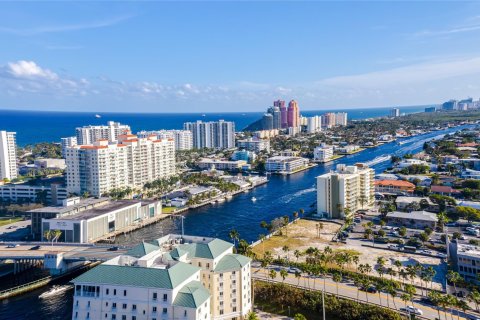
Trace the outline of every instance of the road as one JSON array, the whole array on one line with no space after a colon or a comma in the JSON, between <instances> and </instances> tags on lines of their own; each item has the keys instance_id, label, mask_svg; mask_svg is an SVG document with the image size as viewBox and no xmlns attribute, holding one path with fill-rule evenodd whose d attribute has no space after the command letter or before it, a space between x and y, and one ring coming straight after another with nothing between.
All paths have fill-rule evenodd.
<instances>
[{"instance_id":1,"label":"road","mask_svg":"<svg viewBox=\"0 0 480 320\"><path fill-rule=\"evenodd\" d=\"M56 244L52 245L46 242L41 244L40 248L36 250L30 250L36 244L22 244L14 248L7 248L7 244L0 244L0 260L12 257L35 258L43 257L47 252L63 252L66 259L71 259L82 258L82 260L89 260L87 258L107 260L115 257L126 252L126 249L120 249L116 251L109 251L107 246L76 246L58 245Z\"/></svg>"},{"instance_id":2,"label":"road","mask_svg":"<svg viewBox=\"0 0 480 320\"><path fill-rule=\"evenodd\" d=\"M27 226L30 226L31 222L30 220L27 220L23 221L18 221L10 224L4 225L0 227L0 239L17 240L21 240L25 239L26 236L30 235L31 229Z\"/></svg>"},{"instance_id":3,"label":"road","mask_svg":"<svg viewBox=\"0 0 480 320\"><path fill-rule=\"evenodd\" d=\"M357 296L361 302L367 303L371 303L400 311L400 308L405 307L405 302L400 299L399 297L392 299L392 297L382 292L374 294L360 291ZM300 287L318 290L322 290L324 282L323 278L309 278L303 277L299 280L289 273L288 277L284 281L287 284ZM338 285L338 294L342 296L356 300L358 289L351 282L340 282ZM418 295L417 298L414 302L415 307L420 308L423 312L423 317L427 319L434 319L438 318L438 312L436 308L432 306L429 306L418 301L419 297ZM337 294L337 284L330 278L325 278L325 292L332 294ZM266 274L265 269L252 267L252 277L259 280L266 280ZM466 314L460 311L460 319L467 319L468 314ZM283 280L279 275L279 271L274 282L283 282ZM457 316L457 312L453 310L453 315ZM441 317L444 318L443 312L441 310ZM270 277L267 281L271 281ZM407 305L411 305L411 303L407 303Z\"/></svg>"}]
</instances>

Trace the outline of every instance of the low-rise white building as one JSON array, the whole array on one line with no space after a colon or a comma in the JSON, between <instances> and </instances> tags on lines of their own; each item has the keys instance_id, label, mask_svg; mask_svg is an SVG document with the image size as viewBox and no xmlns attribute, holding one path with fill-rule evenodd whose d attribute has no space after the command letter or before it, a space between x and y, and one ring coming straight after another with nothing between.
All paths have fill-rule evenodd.
<instances>
[{"instance_id":1,"label":"low-rise white building","mask_svg":"<svg viewBox=\"0 0 480 320\"><path fill-rule=\"evenodd\" d=\"M403 161L399 162L396 166L397 168L401 168L400 169L409 167L413 165L427 165L429 164L425 161L416 159L404 159Z\"/></svg>"},{"instance_id":2,"label":"low-rise white building","mask_svg":"<svg viewBox=\"0 0 480 320\"><path fill-rule=\"evenodd\" d=\"M478 281L478 274L480 274L480 250L478 246L456 243L456 262L458 273L462 276L468 281Z\"/></svg>"},{"instance_id":3,"label":"low-rise white building","mask_svg":"<svg viewBox=\"0 0 480 320\"><path fill-rule=\"evenodd\" d=\"M25 184L8 184L0 186L0 199L7 202L35 202L44 199L48 203L55 205L68 197L68 192L66 187L60 184L52 184L48 186L37 186Z\"/></svg>"},{"instance_id":4,"label":"low-rise white building","mask_svg":"<svg viewBox=\"0 0 480 320\"><path fill-rule=\"evenodd\" d=\"M304 168L308 165L308 159L300 157L288 156L273 156L275 157L268 158L266 162L265 167L266 171L275 173L286 174L290 174Z\"/></svg>"},{"instance_id":5,"label":"low-rise white building","mask_svg":"<svg viewBox=\"0 0 480 320\"><path fill-rule=\"evenodd\" d=\"M251 260L243 255L233 254L233 245L222 240L211 238L175 235L168 235L149 243L143 243L133 248L125 254L110 260L90 270L73 280L75 290L72 314L72 319L93 319L163 320L186 319L211 320L242 319L252 310L251 273Z\"/></svg>"},{"instance_id":6,"label":"low-rise white building","mask_svg":"<svg viewBox=\"0 0 480 320\"><path fill-rule=\"evenodd\" d=\"M47 230L62 230L62 235L58 241L78 243L92 243L110 233L124 229L129 226L140 223L144 220L161 214L162 208L160 201L148 201L121 200L117 201L112 201L100 206L85 210L72 215L66 215L49 219L42 218L41 231L42 236Z\"/></svg>"},{"instance_id":7,"label":"low-rise white building","mask_svg":"<svg viewBox=\"0 0 480 320\"><path fill-rule=\"evenodd\" d=\"M333 146L323 144L314 148L314 160L316 161L323 162L327 162L331 160L332 160L334 153Z\"/></svg>"},{"instance_id":8,"label":"low-rise white building","mask_svg":"<svg viewBox=\"0 0 480 320\"><path fill-rule=\"evenodd\" d=\"M237 146L239 149L243 149L257 153L261 152L262 151L270 152L270 141L266 139L250 138L246 139L240 140L237 141Z\"/></svg>"},{"instance_id":9,"label":"low-rise white building","mask_svg":"<svg viewBox=\"0 0 480 320\"><path fill-rule=\"evenodd\" d=\"M241 171L246 165L247 167L247 161L243 160L238 160L234 161L217 159L206 158L202 158L197 164L200 169L208 169L215 168L216 170L237 171Z\"/></svg>"}]
</instances>

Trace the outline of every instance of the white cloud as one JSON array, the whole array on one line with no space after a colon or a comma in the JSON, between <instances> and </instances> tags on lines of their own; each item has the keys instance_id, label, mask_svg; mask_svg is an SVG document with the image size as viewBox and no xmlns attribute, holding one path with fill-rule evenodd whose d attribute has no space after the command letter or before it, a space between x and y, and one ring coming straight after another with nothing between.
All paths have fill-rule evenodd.
<instances>
[{"instance_id":1,"label":"white cloud","mask_svg":"<svg viewBox=\"0 0 480 320\"><path fill-rule=\"evenodd\" d=\"M91 29L95 29L109 27L115 25L132 18L134 15L122 15L124 16L119 16L97 21L93 21L75 24L56 25L46 26L39 26L28 28L14 28L10 27L0 26L0 32L5 33L11 34L19 36L33 36L41 34L84 30Z\"/></svg>"},{"instance_id":2,"label":"white cloud","mask_svg":"<svg viewBox=\"0 0 480 320\"><path fill-rule=\"evenodd\" d=\"M382 88L394 86L424 83L446 79L477 74L480 74L480 57L474 57L447 61L416 64L402 67L367 73L356 75L341 76L329 78L320 81L318 85L326 85L335 87L366 88Z\"/></svg>"},{"instance_id":3,"label":"white cloud","mask_svg":"<svg viewBox=\"0 0 480 320\"><path fill-rule=\"evenodd\" d=\"M28 79L37 78L42 78L50 80L54 80L58 79L58 75L55 73L47 69L43 69L34 62L30 61L21 60L17 62L11 62L7 64L6 72L10 73L13 77L18 78L24 78Z\"/></svg>"},{"instance_id":4,"label":"white cloud","mask_svg":"<svg viewBox=\"0 0 480 320\"><path fill-rule=\"evenodd\" d=\"M252 111L268 107L274 99L297 99L302 107L321 108L368 106L406 105L440 102L444 99L467 96L477 96L479 88L477 84L480 73L480 56L460 59L414 64L398 68L393 68L361 74L333 77L301 85L270 84L251 81L245 81L226 84L196 84L188 82L176 84L147 81L132 82L115 80L104 76L85 78L55 72L32 61L18 61L8 63L0 68L0 104L5 105L20 106L51 105L58 101L58 108L69 106L82 110L88 108L92 110L127 111L133 107L140 111L163 111L168 112L191 111L238 110Z\"/></svg>"}]
</instances>

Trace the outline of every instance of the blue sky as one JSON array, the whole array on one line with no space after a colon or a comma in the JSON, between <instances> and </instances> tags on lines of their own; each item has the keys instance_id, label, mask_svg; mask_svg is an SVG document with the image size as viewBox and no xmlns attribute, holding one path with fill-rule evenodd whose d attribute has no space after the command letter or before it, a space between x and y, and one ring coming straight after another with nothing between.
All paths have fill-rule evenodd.
<instances>
[{"instance_id":1,"label":"blue sky","mask_svg":"<svg viewBox=\"0 0 480 320\"><path fill-rule=\"evenodd\" d=\"M0 2L0 109L84 111L168 112L260 111L268 107L274 99L297 99L303 110L354 107L400 106L438 103L449 98L480 97L480 2L393 2L389 1L319 2L198 2L34 2Z\"/></svg>"}]
</instances>

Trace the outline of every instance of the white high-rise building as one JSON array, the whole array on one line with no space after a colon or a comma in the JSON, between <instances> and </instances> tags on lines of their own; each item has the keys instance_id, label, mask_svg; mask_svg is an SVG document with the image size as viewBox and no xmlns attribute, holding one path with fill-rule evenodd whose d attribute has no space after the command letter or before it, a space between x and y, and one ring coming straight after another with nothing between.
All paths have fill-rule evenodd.
<instances>
[{"instance_id":1,"label":"white high-rise building","mask_svg":"<svg viewBox=\"0 0 480 320\"><path fill-rule=\"evenodd\" d=\"M235 126L234 122L220 120L217 122L203 122L201 121L184 123L184 130L188 130L192 132L193 138L193 146L197 149L209 148L220 149L229 149L235 147Z\"/></svg>"},{"instance_id":2,"label":"white high-rise building","mask_svg":"<svg viewBox=\"0 0 480 320\"><path fill-rule=\"evenodd\" d=\"M77 138L76 136L72 136L72 137L61 138L62 154L62 155L65 159L66 153L66 149L75 145L77 145Z\"/></svg>"},{"instance_id":3,"label":"white high-rise building","mask_svg":"<svg viewBox=\"0 0 480 320\"><path fill-rule=\"evenodd\" d=\"M371 208L374 201L374 170L361 163L358 163L353 166L346 166L342 164L337 165L337 171L328 173L317 177L317 215L324 216L329 218L340 219L344 219L346 208L352 214L357 210L365 208Z\"/></svg>"},{"instance_id":4,"label":"white high-rise building","mask_svg":"<svg viewBox=\"0 0 480 320\"><path fill-rule=\"evenodd\" d=\"M16 159L16 133L14 132L0 131L0 179L6 179L11 180L17 178L18 173Z\"/></svg>"},{"instance_id":5,"label":"white high-rise building","mask_svg":"<svg viewBox=\"0 0 480 320\"><path fill-rule=\"evenodd\" d=\"M175 150L191 150L193 147L193 136L191 131L185 130L160 130L156 131L142 131L137 133L137 136L141 138L146 138L153 135L160 139L167 139L169 138L174 140L175 144Z\"/></svg>"},{"instance_id":6,"label":"white high-rise building","mask_svg":"<svg viewBox=\"0 0 480 320\"><path fill-rule=\"evenodd\" d=\"M121 255L105 262L72 280L74 288L72 320L82 319L99 320L103 319L148 320L174 320L178 319L193 320L215 320L246 319L246 315L252 310L251 269L251 259L239 254L233 254L233 244L219 239L171 234L155 240L151 243L144 242Z\"/></svg>"},{"instance_id":7,"label":"white high-rise building","mask_svg":"<svg viewBox=\"0 0 480 320\"><path fill-rule=\"evenodd\" d=\"M248 151L252 151L256 153L258 153L262 151L266 151L268 154L270 151L270 142L268 139L250 138L246 138L248 139L238 140L237 143L237 147L240 149L244 149Z\"/></svg>"},{"instance_id":8,"label":"white high-rise building","mask_svg":"<svg viewBox=\"0 0 480 320\"><path fill-rule=\"evenodd\" d=\"M390 112L390 116L393 117L399 117L400 115L400 109L398 108L392 108Z\"/></svg>"},{"instance_id":9,"label":"white high-rise building","mask_svg":"<svg viewBox=\"0 0 480 320\"><path fill-rule=\"evenodd\" d=\"M321 130L321 117L319 116L312 116L314 117L310 117L306 118L307 122L306 127L307 125L307 130L306 128L307 133L313 133L320 132Z\"/></svg>"},{"instance_id":10,"label":"white high-rise building","mask_svg":"<svg viewBox=\"0 0 480 320\"><path fill-rule=\"evenodd\" d=\"M66 155L67 172L66 179L68 192L79 194L87 192L95 196L101 196L113 189L129 187L136 188L142 188L145 183L161 178L165 178L175 174L175 149L173 139L158 139L154 137L144 138L138 138L134 135L118 135L118 143L110 143L106 140L100 140L91 145L79 145L67 148Z\"/></svg>"},{"instance_id":11,"label":"white high-rise building","mask_svg":"<svg viewBox=\"0 0 480 320\"><path fill-rule=\"evenodd\" d=\"M78 145L88 145L100 140L116 141L119 135L122 135L131 133L130 126L121 124L113 121L109 121L106 125L93 125L81 127L76 128L76 136Z\"/></svg>"},{"instance_id":12,"label":"white high-rise building","mask_svg":"<svg viewBox=\"0 0 480 320\"><path fill-rule=\"evenodd\" d=\"M345 112L339 112L335 114L335 124L337 125L346 126L348 121L348 114Z\"/></svg>"}]
</instances>

